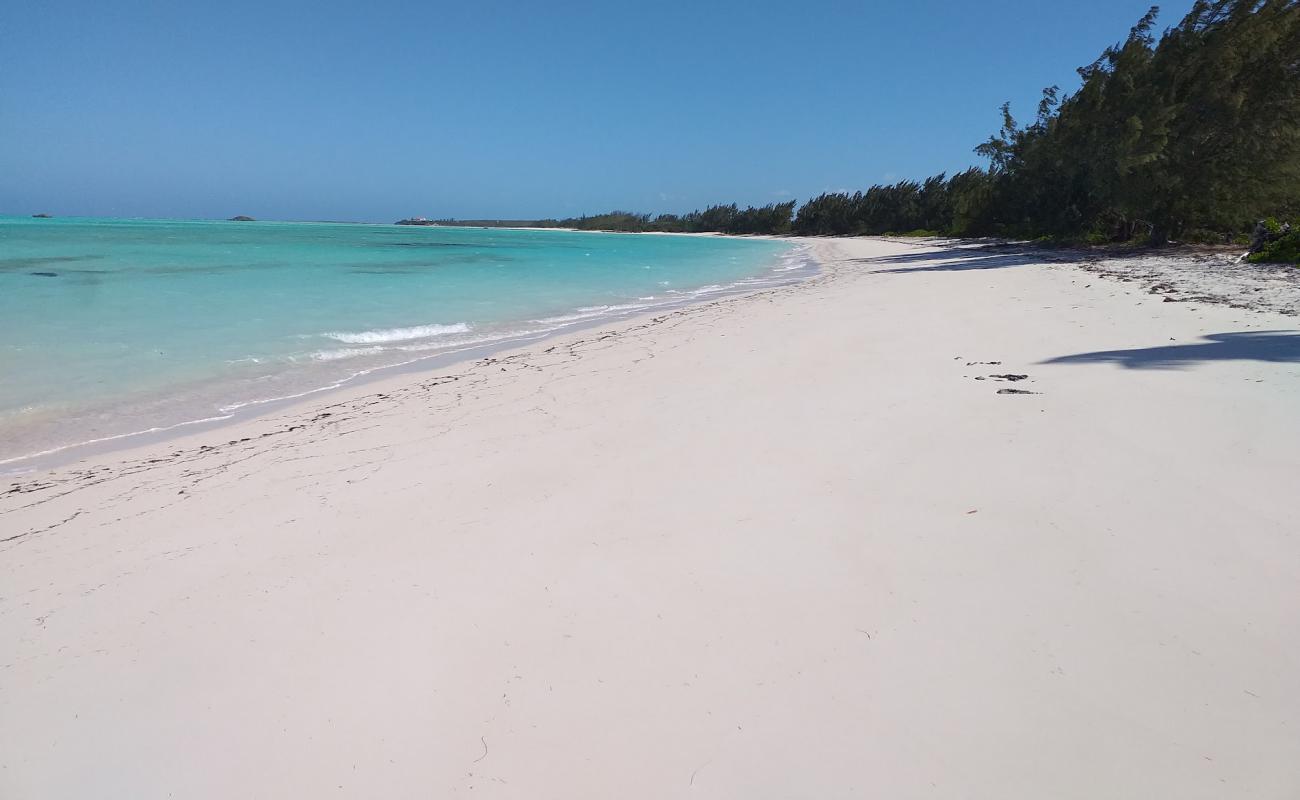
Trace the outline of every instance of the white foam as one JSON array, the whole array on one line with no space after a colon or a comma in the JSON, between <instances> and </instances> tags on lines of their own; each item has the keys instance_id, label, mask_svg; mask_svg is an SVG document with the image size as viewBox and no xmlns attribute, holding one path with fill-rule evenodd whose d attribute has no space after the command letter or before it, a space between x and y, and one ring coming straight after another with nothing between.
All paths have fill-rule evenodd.
<instances>
[{"instance_id":1,"label":"white foam","mask_svg":"<svg viewBox=\"0 0 1300 800\"><path fill-rule=\"evenodd\" d=\"M377 344L427 338L451 334L468 332L471 328L466 322L447 325L433 324L399 328L380 329L357 332L326 332L323 336L348 344Z\"/></svg>"},{"instance_id":2,"label":"white foam","mask_svg":"<svg viewBox=\"0 0 1300 800\"><path fill-rule=\"evenodd\" d=\"M551 326L556 325L560 326L603 318L611 318L624 316L658 307L664 304L662 301L657 303L632 303L583 307L576 309L575 313L554 316L533 320L534 323ZM647 300L655 298L639 298Z\"/></svg>"},{"instance_id":3,"label":"white foam","mask_svg":"<svg viewBox=\"0 0 1300 800\"><path fill-rule=\"evenodd\" d=\"M395 349L406 352L420 352L449 350L454 348L458 349L474 345L487 343L510 337L508 332L492 335L488 335L466 338L458 338L445 341L398 345Z\"/></svg>"},{"instance_id":4,"label":"white foam","mask_svg":"<svg viewBox=\"0 0 1300 800\"><path fill-rule=\"evenodd\" d=\"M356 348L341 348L333 350L318 351L311 354L310 358L316 361L332 361L350 358L382 352L384 348L377 346L372 347Z\"/></svg>"}]
</instances>

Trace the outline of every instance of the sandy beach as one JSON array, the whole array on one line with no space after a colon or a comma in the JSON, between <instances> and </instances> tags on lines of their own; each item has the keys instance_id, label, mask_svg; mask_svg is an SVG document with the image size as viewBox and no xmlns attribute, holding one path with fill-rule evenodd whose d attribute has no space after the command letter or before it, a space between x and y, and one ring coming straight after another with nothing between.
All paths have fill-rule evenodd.
<instances>
[{"instance_id":1,"label":"sandy beach","mask_svg":"<svg viewBox=\"0 0 1300 800\"><path fill-rule=\"evenodd\" d=\"M921 241L819 240L822 274L804 283L587 330L421 376L396 376L236 425L17 478L0 496L0 796L11 798L455 797L546 798L1283 798L1300 796L1300 334L1284 300L1245 309L1167 284L1165 290L1055 259Z\"/></svg>"}]
</instances>

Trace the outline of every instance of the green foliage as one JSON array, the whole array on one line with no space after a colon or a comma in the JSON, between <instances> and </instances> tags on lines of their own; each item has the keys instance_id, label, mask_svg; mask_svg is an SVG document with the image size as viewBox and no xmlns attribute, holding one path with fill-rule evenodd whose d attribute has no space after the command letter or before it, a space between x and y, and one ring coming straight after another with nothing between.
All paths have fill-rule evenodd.
<instances>
[{"instance_id":1,"label":"green foliage","mask_svg":"<svg viewBox=\"0 0 1300 800\"><path fill-rule=\"evenodd\" d=\"M543 220L536 224L541 227L562 227L583 230L629 232L661 232L684 233L718 232L736 235L751 235L755 234L788 235L796 202L792 200L784 203L770 204L759 208L751 207L741 210L735 204L710 206L702 211L695 211L685 215L661 214L653 218L648 215L618 211L605 214L558 220Z\"/></svg>"},{"instance_id":2,"label":"green foliage","mask_svg":"<svg viewBox=\"0 0 1300 800\"><path fill-rule=\"evenodd\" d=\"M1296 226L1286 234L1266 244L1258 251L1250 255L1248 260L1257 263L1293 263L1300 267L1300 226ZM1271 220L1274 226L1273 233L1280 233L1281 227L1275 220Z\"/></svg>"},{"instance_id":3,"label":"green foliage","mask_svg":"<svg viewBox=\"0 0 1300 800\"><path fill-rule=\"evenodd\" d=\"M1034 120L1023 127L1004 104L1001 129L974 150L990 162L987 170L972 169L952 177L871 187L865 193L821 195L798 210L793 227L796 233L823 235L875 234L921 227L958 236L986 235L1093 243L1120 242L1162 244L1172 238L1205 242L1228 242L1263 214L1300 211L1300 2L1296 0L1198 0L1189 15L1158 38L1153 32L1157 10L1153 7L1122 40L1078 72L1083 83L1074 94L1062 96L1057 87L1045 89Z\"/></svg>"},{"instance_id":4,"label":"green foliage","mask_svg":"<svg viewBox=\"0 0 1300 800\"><path fill-rule=\"evenodd\" d=\"M1145 232L1154 245L1193 231L1231 234L1261 215L1293 206L1300 192L1300 3L1291 0L1198 0L1189 14L1157 40L1153 33L1156 8L1142 18L1124 42L1107 49L1095 63L1078 71L1083 83L1076 93L1059 100L1055 89L1046 90L1037 121L1021 129L1004 106L1004 129L976 150L989 159L996 185L990 229L1012 232L1034 231L1058 236L1102 228L1115 240L1132 240Z\"/></svg>"},{"instance_id":5,"label":"green foliage","mask_svg":"<svg viewBox=\"0 0 1300 800\"><path fill-rule=\"evenodd\" d=\"M793 232L803 235L877 235L899 231L917 231L916 235L966 235L981 226L986 216L989 197L987 190L988 173L974 168L949 178L941 174L921 182L905 181L890 185L874 185L865 192L824 194L811 200L799 209L792 226Z\"/></svg>"}]
</instances>

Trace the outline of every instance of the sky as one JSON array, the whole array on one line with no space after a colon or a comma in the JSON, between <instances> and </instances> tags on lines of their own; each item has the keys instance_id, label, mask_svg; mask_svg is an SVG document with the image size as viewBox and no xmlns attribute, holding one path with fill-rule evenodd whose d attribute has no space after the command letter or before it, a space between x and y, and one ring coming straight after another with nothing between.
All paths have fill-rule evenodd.
<instances>
[{"instance_id":1,"label":"sky","mask_svg":"<svg viewBox=\"0 0 1300 800\"><path fill-rule=\"evenodd\" d=\"M720 202L759 205L957 170L980 162L971 149L999 127L1002 101L1027 120L1045 86L1077 87L1075 70L1121 39L1146 10L1147 0L914 2L574 2L297 2L85 0L0 0L0 213L172 218L223 218L242 213L264 219L390 221L407 216L530 219L607 211L682 212ZM1191 7L1191 0L1166 3L1158 28L1173 24Z\"/></svg>"}]
</instances>

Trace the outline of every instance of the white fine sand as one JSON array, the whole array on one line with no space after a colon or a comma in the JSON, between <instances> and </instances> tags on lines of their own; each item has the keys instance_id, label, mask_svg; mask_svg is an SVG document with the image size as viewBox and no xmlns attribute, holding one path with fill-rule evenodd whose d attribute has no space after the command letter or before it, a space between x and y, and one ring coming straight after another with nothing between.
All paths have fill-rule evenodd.
<instances>
[{"instance_id":1,"label":"white fine sand","mask_svg":"<svg viewBox=\"0 0 1300 800\"><path fill-rule=\"evenodd\" d=\"M1229 799L1300 797L1300 344L1288 335L1202 337L1300 327L1294 317L1180 301L1064 264L877 240L819 242L827 273L806 284L573 334L486 361L361 387L276 416L22 478L0 506L0 797L7 798L756 798ZM1050 364L1047 359L1099 351L1118 354ZM976 376L1028 374L1014 385Z\"/></svg>"}]
</instances>

